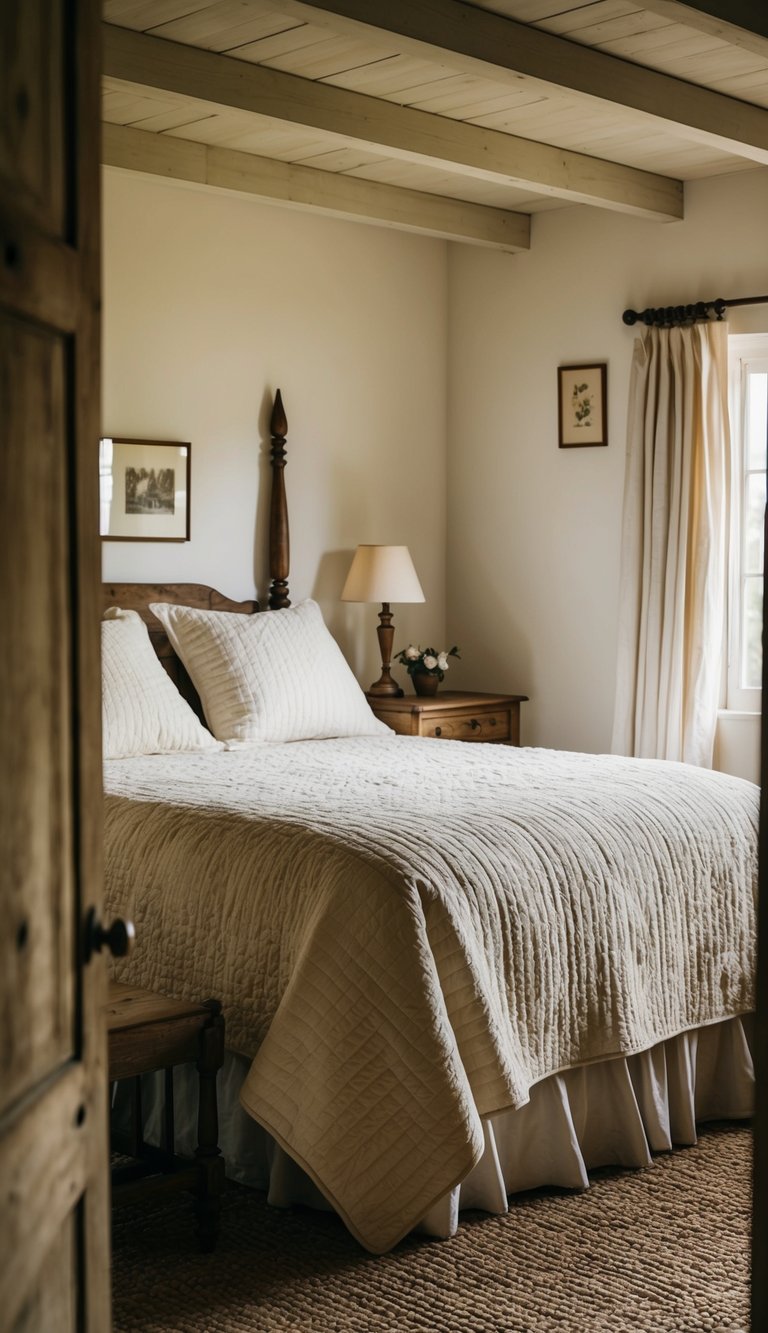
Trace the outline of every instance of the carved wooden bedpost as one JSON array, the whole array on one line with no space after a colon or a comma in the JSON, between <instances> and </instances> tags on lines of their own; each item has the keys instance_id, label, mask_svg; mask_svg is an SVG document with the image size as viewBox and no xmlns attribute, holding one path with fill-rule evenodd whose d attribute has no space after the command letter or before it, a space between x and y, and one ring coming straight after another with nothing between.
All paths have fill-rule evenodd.
<instances>
[{"instance_id":1,"label":"carved wooden bedpost","mask_svg":"<svg viewBox=\"0 0 768 1333\"><path fill-rule=\"evenodd\" d=\"M268 603L270 609L281 609L289 607L288 580L290 557L289 530L284 474L286 462L286 449L287 421L279 388L276 394L270 422L272 483L270 507L269 540L269 572L271 581Z\"/></svg>"}]
</instances>

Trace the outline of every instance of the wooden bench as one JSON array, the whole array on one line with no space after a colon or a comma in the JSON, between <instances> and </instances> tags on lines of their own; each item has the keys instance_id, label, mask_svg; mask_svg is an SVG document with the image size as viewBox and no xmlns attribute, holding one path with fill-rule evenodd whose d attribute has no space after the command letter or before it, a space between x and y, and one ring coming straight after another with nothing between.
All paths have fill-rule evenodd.
<instances>
[{"instance_id":1,"label":"wooden bench","mask_svg":"<svg viewBox=\"0 0 768 1333\"><path fill-rule=\"evenodd\" d=\"M224 1023L219 1002L212 1000L199 1003L171 999L144 989L112 982L106 1007L110 1082L131 1079L131 1125L127 1133L112 1132L112 1152L132 1160L112 1166L113 1202L125 1202L140 1194L167 1188L186 1188L194 1193L200 1248L207 1252L215 1247L221 1194L224 1187L224 1163L218 1144L217 1074L224 1059ZM173 1066L194 1060L199 1074L198 1139L194 1161L176 1156L174 1135ZM141 1097L141 1074L164 1070L163 1144L160 1148L144 1142Z\"/></svg>"}]
</instances>

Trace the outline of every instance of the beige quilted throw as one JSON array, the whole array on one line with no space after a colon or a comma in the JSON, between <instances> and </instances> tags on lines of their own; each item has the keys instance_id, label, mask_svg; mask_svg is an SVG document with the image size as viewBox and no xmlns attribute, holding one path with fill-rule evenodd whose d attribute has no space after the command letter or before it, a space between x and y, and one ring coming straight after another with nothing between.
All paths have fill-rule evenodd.
<instances>
[{"instance_id":1,"label":"beige quilted throw","mask_svg":"<svg viewBox=\"0 0 768 1333\"><path fill-rule=\"evenodd\" d=\"M469 1170L483 1152L481 1117L526 1103L531 1085L561 1069L643 1050L678 1033L747 1012L753 1007L758 788L739 779L675 763L388 736L256 746L242 751L131 758L106 763L107 909L135 919L136 953L117 975L174 996L222 998L230 1047L254 1059L241 1095L244 1106L312 1176L363 1244L375 1253L390 1248Z\"/></svg>"}]
</instances>

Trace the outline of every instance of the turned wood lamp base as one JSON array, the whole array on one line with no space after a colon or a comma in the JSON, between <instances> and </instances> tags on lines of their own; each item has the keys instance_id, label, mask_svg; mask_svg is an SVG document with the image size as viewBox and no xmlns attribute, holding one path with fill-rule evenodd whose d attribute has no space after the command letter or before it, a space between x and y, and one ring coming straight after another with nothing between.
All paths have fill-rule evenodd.
<instances>
[{"instance_id":1,"label":"turned wood lamp base","mask_svg":"<svg viewBox=\"0 0 768 1333\"><path fill-rule=\"evenodd\" d=\"M377 630L382 664L381 677L372 684L367 692L373 699L400 698L404 692L391 677L390 669L394 632L392 624L391 602L424 602L424 595L406 546L361 544L357 547L341 595L341 601L382 603Z\"/></svg>"},{"instance_id":2,"label":"turned wood lamp base","mask_svg":"<svg viewBox=\"0 0 768 1333\"><path fill-rule=\"evenodd\" d=\"M382 664L381 677L370 686L367 692L370 696L381 697L403 697L403 691L392 678L390 672L394 632L390 603L382 602L382 609L379 613L379 624L377 628Z\"/></svg>"}]
</instances>

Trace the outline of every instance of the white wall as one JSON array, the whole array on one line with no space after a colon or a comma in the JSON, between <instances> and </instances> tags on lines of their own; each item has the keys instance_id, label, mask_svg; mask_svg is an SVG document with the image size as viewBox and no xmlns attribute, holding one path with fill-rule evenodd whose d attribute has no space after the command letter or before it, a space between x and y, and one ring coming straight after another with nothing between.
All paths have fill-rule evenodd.
<instances>
[{"instance_id":1,"label":"white wall","mask_svg":"<svg viewBox=\"0 0 768 1333\"><path fill-rule=\"evenodd\" d=\"M634 331L621 324L622 309L768 292L768 170L756 170L688 185L685 221L663 225L590 209L569 208L535 216L530 252L514 256L452 245L449 257L449 381L448 636L464 650L453 683L530 694L523 711L523 743L597 752L609 749L613 706L627 391ZM557 449L557 365L608 361L609 441L608 448ZM768 307L756 307L730 317L733 331L768 327Z\"/></svg>"},{"instance_id":2,"label":"white wall","mask_svg":"<svg viewBox=\"0 0 768 1333\"><path fill-rule=\"evenodd\" d=\"M191 540L188 544L104 543L103 573L108 581L202 581L235 598L265 596L269 418L273 390L281 387L289 423L287 484L291 527L291 598L314 596L364 686L378 676L375 608L340 604L338 597L357 542L409 544L427 597L426 606L395 606L396 649L410 638L443 643L445 628L447 245L442 241L316 216L239 197L107 169L104 182L104 434L192 442Z\"/></svg>"},{"instance_id":3,"label":"white wall","mask_svg":"<svg viewBox=\"0 0 768 1333\"><path fill-rule=\"evenodd\" d=\"M265 593L268 418L273 388L282 387L289 421L287 480L292 529L291 597L315 596L364 686L378 674L374 608L340 604L338 597L354 545L361 541L408 543L428 598L426 606L396 607L396 647L409 639L459 644L464 659L451 667L451 685L529 693L523 712L523 742L596 751L609 747L613 703L626 399L633 333L620 322L623 308L768 291L768 172L760 170L688 185L685 222L662 225L590 209L568 208L534 217L531 252L513 256L312 215L231 195L107 169L104 196L104 430L107 434L192 441L192 540L188 545L105 543L105 579L203 581L236 598ZM609 445L607 449L557 450L557 365L584 360L609 362ZM722 765L751 775L757 752L755 726L741 718L732 736L718 737ZM768 307L731 313L734 330L767 328Z\"/></svg>"}]
</instances>

